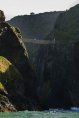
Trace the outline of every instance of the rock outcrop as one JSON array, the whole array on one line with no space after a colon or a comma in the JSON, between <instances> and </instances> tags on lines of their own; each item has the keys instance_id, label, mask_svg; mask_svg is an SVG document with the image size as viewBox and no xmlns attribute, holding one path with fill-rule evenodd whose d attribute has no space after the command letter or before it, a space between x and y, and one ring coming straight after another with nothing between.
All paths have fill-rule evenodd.
<instances>
[{"instance_id":1,"label":"rock outcrop","mask_svg":"<svg viewBox=\"0 0 79 118\"><path fill-rule=\"evenodd\" d=\"M37 102L38 100L36 92L36 78L32 68L31 67L28 60L28 56L27 51L24 44L22 40L22 37L20 32L19 29L15 28L11 26L7 23L6 22L2 22L1 24L0 22L0 55L6 58L17 68L20 73L21 73L22 77L21 76L17 77L17 81L13 80L11 81L15 81L17 83L15 88L13 90L15 92L12 92L12 89L13 84L10 83L8 86L10 91L9 90L10 94L8 95L12 94L14 95L9 96L12 101L13 105L16 106L17 110L21 110L26 109L35 110L33 109L37 108ZM19 91L18 96L17 96L14 94L18 91ZM18 89L22 88L22 93L21 90ZM20 96L21 93L24 94ZM14 76L16 76L15 73ZM10 68L11 70L11 65ZM6 76L7 78L7 73ZM22 86L20 85L23 84ZM22 100L22 104L21 102ZM15 96L17 97L14 97ZM22 99L19 99L20 98Z\"/></svg>"},{"instance_id":2,"label":"rock outcrop","mask_svg":"<svg viewBox=\"0 0 79 118\"><path fill-rule=\"evenodd\" d=\"M0 93L0 112L16 112L17 111L13 105L6 96L1 93L1 92L0 90L1 95Z\"/></svg>"},{"instance_id":3,"label":"rock outcrop","mask_svg":"<svg viewBox=\"0 0 79 118\"><path fill-rule=\"evenodd\" d=\"M18 102L22 100L20 99L23 99L24 95L24 85L22 80L23 80L22 76L16 68L5 58L1 56L0 57L0 111L16 111L17 108L17 110L19 109L23 109L21 104L23 104L24 101L20 102Z\"/></svg>"}]
</instances>

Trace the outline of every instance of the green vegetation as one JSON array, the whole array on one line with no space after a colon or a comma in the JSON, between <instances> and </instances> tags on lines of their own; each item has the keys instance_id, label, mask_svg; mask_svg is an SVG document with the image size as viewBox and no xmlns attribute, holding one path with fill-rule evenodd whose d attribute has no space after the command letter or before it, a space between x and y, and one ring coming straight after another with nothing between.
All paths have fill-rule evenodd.
<instances>
[{"instance_id":1,"label":"green vegetation","mask_svg":"<svg viewBox=\"0 0 79 118\"><path fill-rule=\"evenodd\" d=\"M54 27L54 28L50 34L49 32L49 35L45 38L48 39L53 40L54 38L58 41L66 41L73 40L77 41L79 38L79 12L78 14L79 9L79 5L75 5L77 6L71 8L67 11L64 12L60 14L58 18Z\"/></svg>"},{"instance_id":2,"label":"green vegetation","mask_svg":"<svg viewBox=\"0 0 79 118\"><path fill-rule=\"evenodd\" d=\"M78 13L79 9L79 5L74 6L76 7L69 8L71 9L60 14L60 16L59 16L55 25L54 31L51 32L48 37L49 37L52 41L54 36L56 40L61 40L65 41L66 39L66 41L73 40L77 40L75 41L79 40L79 11Z\"/></svg>"}]
</instances>

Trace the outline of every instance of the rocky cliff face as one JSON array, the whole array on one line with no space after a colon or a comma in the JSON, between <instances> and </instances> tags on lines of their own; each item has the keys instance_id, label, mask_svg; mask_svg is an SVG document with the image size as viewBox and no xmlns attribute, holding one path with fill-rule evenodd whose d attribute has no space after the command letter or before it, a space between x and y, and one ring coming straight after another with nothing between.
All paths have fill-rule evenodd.
<instances>
[{"instance_id":1,"label":"rocky cliff face","mask_svg":"<svg viewBox=\"0 0 79 118\"><path fill-rule=\"evenodd\" d=\"M79 4L75 6L69 9L69 10L64 12L60 14L57 20L55 26L53 31L52 29L52 32L48 35L47 39L48 38L51 40L53 40L54 37L57 41L65 40L64 41L74 40L72 41L76 40L75 41L79 39L79 21L78 23L79 17L79 12L78 14L79 8Z\"/></svg>"},{"instance_id":2,"label":"rocky cliff face","mask_svg":"<svg viewBox=\"0 0 79 118\"><path fill-rule=\"evenodd\" d=\"M78 41L76 45L76 43L64 44L62 44L62 43L54 45L54 48L53 45L46 46L41 48L39 53L40 57L40 59L38 55L37 62L37 72L39 79L39 83L37 91L38 91L38 95L42 104L44 107L45 108L53 107L56 108L68 108L72 106L79 106L79 88L78 90L79 84L79 68L79 64L78 60L79 58L78 54L79 52Z\"/></svg>"},{"instance_id":3,"label":"rocky cliff face","mask_svg":"<svg viewBox=\"0 0 79 118\"><path fill-rule=\"evenodd\" d=\"M16 110L24 109L22 106L23 102L24 104L23 98L25 101L24 96L25 98L24 93L24 85L22 76L18 70L5 58L1 56L0 57L0 111L18 111ZM25 106L26 102L24 105L25 108L26 104Z\"/></svg>"},{"instance_id":4,"label":"rocky cliff face","mask_svg":"<svg viewBox=\"0 0 79 118\"><path fill-rule=\"evenodd\" d=\"M79 78L79 43L78 39L79 35L78 30L79 30L78 25L79 25L78 21L79 19L78 14L79 4L75 7L70 9L70 10L63 13L59 16L55 26L52 32L48 35L46 39L54 41L54 44L41 45L37 46L37 50L33 50L36 57L33 57L34 61L33 60L33 65L35 69L38 78L36 82L36 78L34 75L33 71L30 66L28 61L26 49L22 41L22 39L20 33L18 29L12 27L6 23L1 24L1 28L0 43L0 55L1 55L7 58L13 64L14 64L22 75L24 87L24 92L22 92L24 97L28 98L26 103L28 103L28 99L30 104L30 108L37 106L37 98L39 98L40 104L42 108L42 109L57 108L69 108L73 106L79 107ZM34 54L32 54L30 50L30 55ZM28 47L30 47L29 44Z\"/></svg>"},{"instance_id":5,"label":"rocky cliff face","mask_svg":"<svg viewBox=\"0 0 79 118\"><path fill-rule=\"evenodd\" d=\"M52 29L53 31L54 25L58 17L61 12L47 12L45 13L35 14L31 15L17 16L13 18L9 21L8 21L11 25L16 26L20 28L23 36L23 38L30 39L44 39L51 31Z\"/></svg>"},{"instance_id":6,"label":"rocky cliff face","mask_svg":"<svg viewBox=\"0 0 79 118\"><path fill-rule=\"evenodd\" d=\"M79 17L78 13L79 5L78 5L68 10L70 11L67 11L62 14L60 14L59 18L56 23L55 28L48 36L47 39L54 40L55 37L55 41L54 44L40 46L38 53L38 56L37 56L35 61L36 65L36 72L38 76L38 85L37 92L41 103L45 110L45 108L48 108L53 107L57 108L61 107L62 108L68 108L72 106L78 106L79 108L79 78L78 80L79 76L79 46L78 35L79 35L78 31L79 29L78 24Z\"/></svg>"},{"instance_id":7,"label":"rocky cliff face","mask_svg":"<svg viewBox=\"0 0 79 118\"><path fill-rule=\"evenodd\" d=\"M5 57L6 58L18 69L22 76L22 82L17 81L17 83L14 79L13 81L14 81L18 84L24 83L23 84L24 87L22 87L24 90L22 99L19 99L19 96L13 97L11 98L12 102L17 101L14 103L16 107L17 106L19 107L16 109L23 110L23 108L21 108L23 104L22 102L21 107L20 107L17 105L16 104L19 104L21 101L28 105L28 107L24 107L24 109L31 109L35 108L37 104L37 99L38 101L36 91L36 78L32 69L30 65L28 60L28 56L27 51L22 40L22 38L20 32L17 28L15 28L4 22L3 21L0 25L0 55ZM18 87L21 85L15 85ZM18 80L20 77L19 75ZM14 93L13 96L15 96ZM11 89L12 91L12 88L10 88ZM18 89L20 88L15 88ZM25 100L24 98L25 95ZM11 85L9 86L11 87ZM15 89L14 91L16 91Z\"/></svg>"}]
</instances>

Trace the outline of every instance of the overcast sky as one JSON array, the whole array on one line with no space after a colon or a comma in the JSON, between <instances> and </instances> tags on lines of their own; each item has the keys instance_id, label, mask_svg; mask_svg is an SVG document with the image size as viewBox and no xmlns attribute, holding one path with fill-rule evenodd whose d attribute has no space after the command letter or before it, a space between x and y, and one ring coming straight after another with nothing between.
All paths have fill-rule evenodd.
<instances>
[{"instance_id":1,"label":"overcast sky","mask_svg":"<svg viewBox=\"0 0 79 118\"><path fill-rule=\"evenodd\" d=\"M31 12L37 13L44 12L54 11L57 10L57 11L60 10L65 10L71 8L69 7L76 5L74 4L79 4L79 0L0 0L0 9L4 11L7 19L9 19L17 15L21 15L28 14Z\"/></svg>"}]
</instances>

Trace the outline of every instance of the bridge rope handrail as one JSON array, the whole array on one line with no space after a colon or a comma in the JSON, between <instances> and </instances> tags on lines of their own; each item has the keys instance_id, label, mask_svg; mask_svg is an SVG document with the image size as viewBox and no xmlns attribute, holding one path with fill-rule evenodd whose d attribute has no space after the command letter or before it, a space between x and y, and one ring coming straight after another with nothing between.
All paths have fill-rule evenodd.
<instances>
[{"instance_id":1,"label":"bridge rope handrail","mask_svg":"<svg viewBox=\"0 0 79 118\"><path fill-rule=\"evenodd\" d=\"M63 41L65 40L59 40L61 41L57 40L53 41L55 40L42 40L36 39L38 40L32 39L23 39L25 43L29 43L42 44L59 44L57 43L62 44L66 44L67 43L68 44L75 43L79 42L79 40L67 40Z\"/></svg>"}]
</instances>

